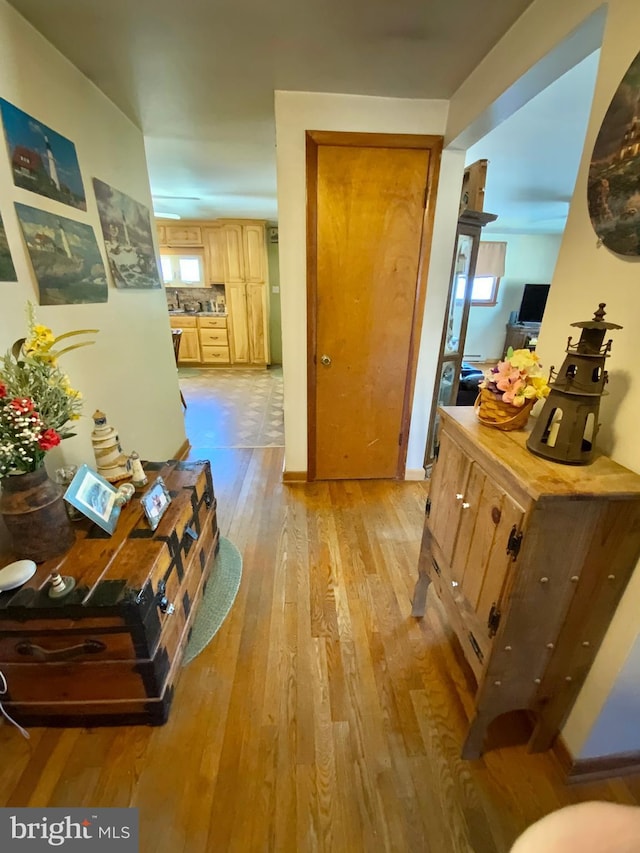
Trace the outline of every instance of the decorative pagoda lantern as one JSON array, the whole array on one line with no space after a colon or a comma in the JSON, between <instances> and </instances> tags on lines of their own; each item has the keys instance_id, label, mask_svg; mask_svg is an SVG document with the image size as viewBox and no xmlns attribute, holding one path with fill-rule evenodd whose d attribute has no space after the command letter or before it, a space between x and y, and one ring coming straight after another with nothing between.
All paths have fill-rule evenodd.
<instances>
[{"instance_id":1,"label":"decorative pagoda lantern","mask_svg":"<svg viewBox=\"0 0 640 853\"><path fill-rule=\"evenodd\" d=\"M604 321L606 303L601 303L592 320L573 323L572 326L582 328L579 342L572 345L572 337L568 338L565 359L561 370L556 373L551 366L549 381L551 389L543 408L527 441L527 447L533 453L560 463L576 465L588 464L592 458L599 426L598 419L600 400L609 377L603 365L611 350L612 340L602 343L607 330L621 329L622 326Z\"/></svg>"}]
</instances>

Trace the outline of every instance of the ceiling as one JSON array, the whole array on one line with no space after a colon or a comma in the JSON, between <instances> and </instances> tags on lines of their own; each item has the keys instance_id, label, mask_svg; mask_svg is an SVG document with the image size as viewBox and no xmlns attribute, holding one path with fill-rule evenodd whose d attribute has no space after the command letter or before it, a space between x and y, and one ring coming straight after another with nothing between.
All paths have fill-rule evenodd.
<instances>
[{"instance_id":1,"label":"ceiling","mask_svg":"<svg viewBox=\"0 0 640 853\"><path fill-rule=\"evenodd\" d=\"M466 164L482 159L489 159L485 192L484 210L498 214L498 219L484 228L485 232L508 233L561 233L564 229L584 144L598 66L599 51L595 51L554 82L508 119L466 151Z\"/></svg>"},{"instance_id":2,"label":"ceiling","mask_svg":"<svg viewBox=\"0 0 640 853\"><path fill-rule=\"evenodd\" d=\"M419 98L448 99L533 0L330 0L312 4L297 0L126 0L8 0L28 20L143 130L155 210L196 218L227 216L277 219L274 112L274 89ZM492 178L498 164L490 166Z\"/></svg>"}]
</instances>

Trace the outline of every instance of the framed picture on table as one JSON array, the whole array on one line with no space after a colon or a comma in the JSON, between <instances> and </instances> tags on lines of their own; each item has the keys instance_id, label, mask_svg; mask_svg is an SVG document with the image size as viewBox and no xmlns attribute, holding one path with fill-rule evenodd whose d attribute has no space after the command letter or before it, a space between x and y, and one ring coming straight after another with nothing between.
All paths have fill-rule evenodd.
<instances>
[{"instance_id":1,"label":"framed picture on table","mask_svg":"<svg viewBox=\"0 0 640 853\"><path fill-rule=\"evenodd\" d=\"M171 498L162 477L157 477L155 481L140 500L149 524L152 530L156 529L160 521L171 501Z\"/></svg>"},{"instance_id":2,"label":"framed picture on table","mask_svg":"<svg viewBox=\"0 0 640 853\"><path fill-rule=\"evenodd\" d=\"M92 469L85 464L77 472L64 495L64 499L76 508L92 521L110 534L114 532L121 509L121 506L116 503L118 491L114 486Z\"/></svg>"}]
</instances>

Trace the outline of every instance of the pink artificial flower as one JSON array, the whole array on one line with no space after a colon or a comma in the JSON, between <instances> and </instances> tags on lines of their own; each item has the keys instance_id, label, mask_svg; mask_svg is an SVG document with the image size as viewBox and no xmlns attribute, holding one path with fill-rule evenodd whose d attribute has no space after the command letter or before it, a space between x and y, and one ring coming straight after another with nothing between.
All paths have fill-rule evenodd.
<instances>
[{"instance_id":1,"label":"pink artificial flower","mask_svg":"<svg viewBox=\"0 0 640 853\"><path fill-rule=\"evenodd\" d=\"M524 381L520 380L511 385L509 389L504 392L502 396L503 401L519 407L523 405L525 401L524 391L525 387Z\"/></svg>"}]
</instances>

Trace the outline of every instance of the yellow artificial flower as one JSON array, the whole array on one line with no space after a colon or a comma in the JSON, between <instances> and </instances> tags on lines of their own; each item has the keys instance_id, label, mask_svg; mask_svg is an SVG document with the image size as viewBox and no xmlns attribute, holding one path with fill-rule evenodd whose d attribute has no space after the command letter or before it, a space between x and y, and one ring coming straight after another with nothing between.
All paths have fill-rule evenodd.
<instances>
[{"instance_id":1,"label":"yellow artificial flower","mask_svg":"<svg viewBox=\"0 0 640 853\"><path fill-rule=\"evenodd\" d=\"M527 349L520 349L513 351L512 355L508 356L508 360L513 367L520 370L526 370L530 373L532 369L538 367L538 358L535 352L533 352Z\"/></svg>"}]
</instances>

